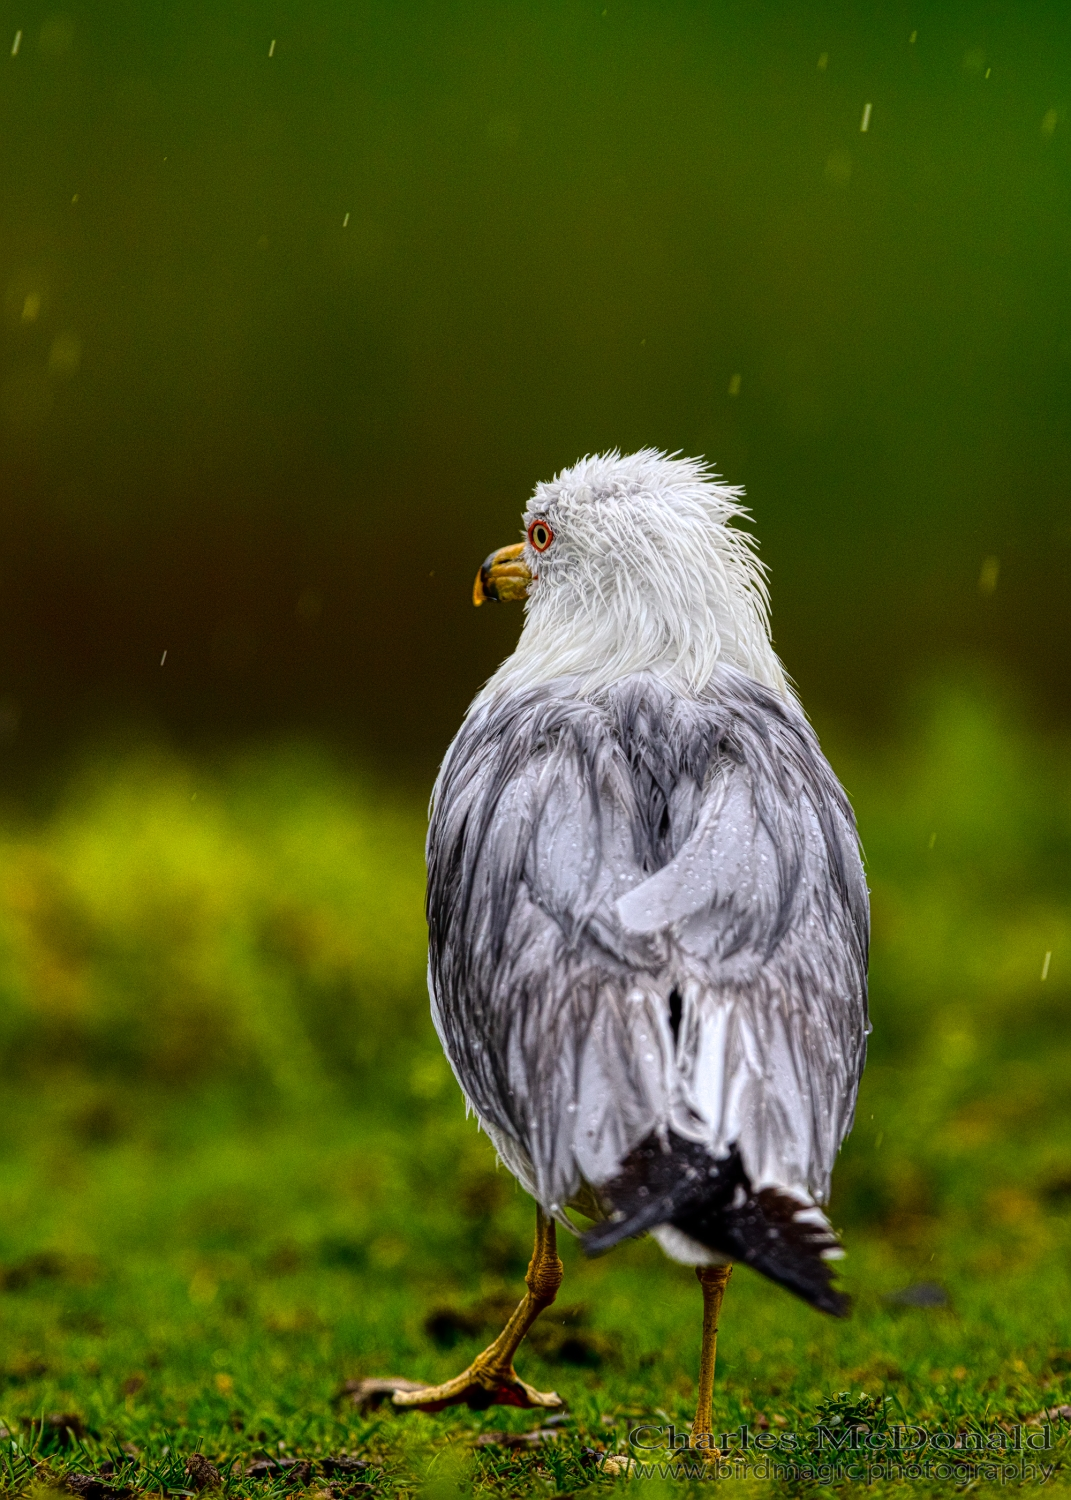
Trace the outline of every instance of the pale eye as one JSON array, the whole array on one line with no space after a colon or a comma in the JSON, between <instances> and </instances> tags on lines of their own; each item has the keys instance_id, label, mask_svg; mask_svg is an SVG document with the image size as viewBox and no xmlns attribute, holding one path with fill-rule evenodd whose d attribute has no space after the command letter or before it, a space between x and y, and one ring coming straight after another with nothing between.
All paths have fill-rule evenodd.
<instances>
[{"instance_id":1,"label":"pale eye","mask_svg":"<svg viewBox=\"0 0 1071 1500\"><path fill-rule=\"evenodd\" d=\"M554 540L554 533L545 520L537 519L530 524L527 534L530 544L536 551L541 553L546 551Z\"/></svg>"}]
</instances>

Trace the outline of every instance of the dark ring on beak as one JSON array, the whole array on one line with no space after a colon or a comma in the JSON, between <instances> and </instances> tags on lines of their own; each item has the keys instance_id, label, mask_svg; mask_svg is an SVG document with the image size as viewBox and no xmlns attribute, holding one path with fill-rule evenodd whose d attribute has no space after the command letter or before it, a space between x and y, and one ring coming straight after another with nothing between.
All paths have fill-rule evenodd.
<instances>
[{"instance_id":1,"label":"dark ring on beak","mask_svg":"<svg viewBox=\"0 0 1071 1500\"><path fill-rule=\"evenodd\" d=\"M479 582L483 600L487 602L501 602L495 584L491 578L491 570L499 551L495 550L485 559L479 571Z\"/></svg>"}]
</instances>

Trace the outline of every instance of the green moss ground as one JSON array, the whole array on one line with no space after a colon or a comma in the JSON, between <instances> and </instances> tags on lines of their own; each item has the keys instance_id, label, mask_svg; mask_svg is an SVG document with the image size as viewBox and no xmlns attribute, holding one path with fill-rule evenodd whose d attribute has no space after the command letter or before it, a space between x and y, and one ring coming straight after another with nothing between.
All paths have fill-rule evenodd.
<instances>
[{"instance_id":1,"label":"green moss ground","mask_svg":"<svg viewBox=\"0 0 1071 1500\"><path fill-rule=\"evenodd\" d=\"M428 1023L423 988L421 812L307 753L276 751L208 767L152 755L97 759L57 806L34 822L9 818L0 845L0 1427L0 1490L29 1493L112 1459L120 1482L151 1492L189 1489L185 1459L198 1448L224 1471L228 1493L259 1496L291 1489L382 1494L705 1493L714 1481L600 1476L589 1450L620 1450L640 1420L688 1425L697 1370L700 1298L693 1276L644 1240L591 1263L567 1243L560 1316L518 1360L524 1376L566 1398L569 1415L554 1444L527 1451L475 1442L480 1433L534 1429L532 1413L363 1414L336 1396L346 1379L377 1374L445 1378L486 1340L474 1308L519 1294L530 1243L531 1208L464 1113ZM857 1303L850 1323L830 1322L742 1269L732 1279L722 1319L716 1409L718 1429L804 1434L836 1415L837 1393L886 1401L886 1421L949 1430L1006 1427L1043 1442L1031 1418L1071 1400L1071 1039L1069 1032L1071 785L1064 746L1046 741L984 683L940 683L913 704L902 739L888 753L829 746L859 810L874 898L873 1044L855 1129L838 1167L832 1214L850 1249L843 1276ZM723 1478L722 1490L821 1492L855 1482ZM258 1455L319 1461L309 1475L244 1476ZM872 1492L946 1493L956 1478L874 1479ZM1053 1449L1029 1456L1056 1467L1044 1488L1065 1486L1065 1423L1052 1422ZM909 1306L887 1299L923 1282L942 1288L944 1306ZM347 1453L370 1467L332 1478L321 1463ZM72 1439L50 1415L77 1415L83 1435Z\"/></svg>"}]
</instances>

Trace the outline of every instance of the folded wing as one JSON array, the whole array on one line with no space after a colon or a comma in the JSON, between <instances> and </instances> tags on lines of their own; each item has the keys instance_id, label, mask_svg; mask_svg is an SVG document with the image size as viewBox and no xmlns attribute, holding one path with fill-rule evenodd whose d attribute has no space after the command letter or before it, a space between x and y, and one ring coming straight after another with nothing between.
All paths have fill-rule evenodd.
<instances>
[{"instance_id":1,"label":"folded wing","mask_svg":"<svg viewBox=\"0 0 1071 1500\"><path fill-rule=\"evenodd\" d=\"M768 1186L822 1202L835 1154L850 1122L865 1044L866 893L850 809L799 710L727 670L703 700L677 700L651 679L632 679L596 704L551 689L487 706L467 722L440 776L429 840L430 975L435 1021L463 1089L511 1168L556 1212L582 1184L608 1184L630 1152L652 1137L693 1142L718 1161L735 1149L757 1194Z\"/></svg>"}]
</instances>

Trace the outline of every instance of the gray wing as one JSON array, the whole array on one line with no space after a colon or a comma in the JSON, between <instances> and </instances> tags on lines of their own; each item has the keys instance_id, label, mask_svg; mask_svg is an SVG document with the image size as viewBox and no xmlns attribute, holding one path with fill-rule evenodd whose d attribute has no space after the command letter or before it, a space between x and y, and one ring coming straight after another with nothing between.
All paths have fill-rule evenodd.
<instances>
[{"instance_id":1,"label":"gray wing","mask_svg":"<svg viewBox=\"0 0 1071 1500\"><path fill-rule=\"evenodd\" d=\"M735 1142L755 1186L777 1185L824 1200L834 1156L850 1122L865 1046L866 893L850 809L801 714L739 675L725 672L704 700L678 700L650 679L632 679L596 704L550 689L486 705L468 720L443 766L429 836L430 976L435 1022L463 1090L512 1169L548 1208L564 1204L584 1180L596 1185L611 1179L623 1157L654 1130L670 1128L723 1154Z\"/></svg>"},{"instance_id":2,"label":"gray wing","mask_svg":"<svg viewBox=\"0 0 1071 1500\"><path fill-rule=\"evenodd\" d=\"M714 774L695 830L673 861L616 902L625 931L640 934L673 932L684 1003L676 1055L683 1096L705 1122L719 1155L736 1142L754 1188L778 1186L826 1200L835 1154L851 1125L858 1083L865 1058L866 1014L867 896L853 823L842 793L808 730L774 723L764 734L738 722L734 741L739 757L722 763Z\"/></svg>"}]
</instances>

